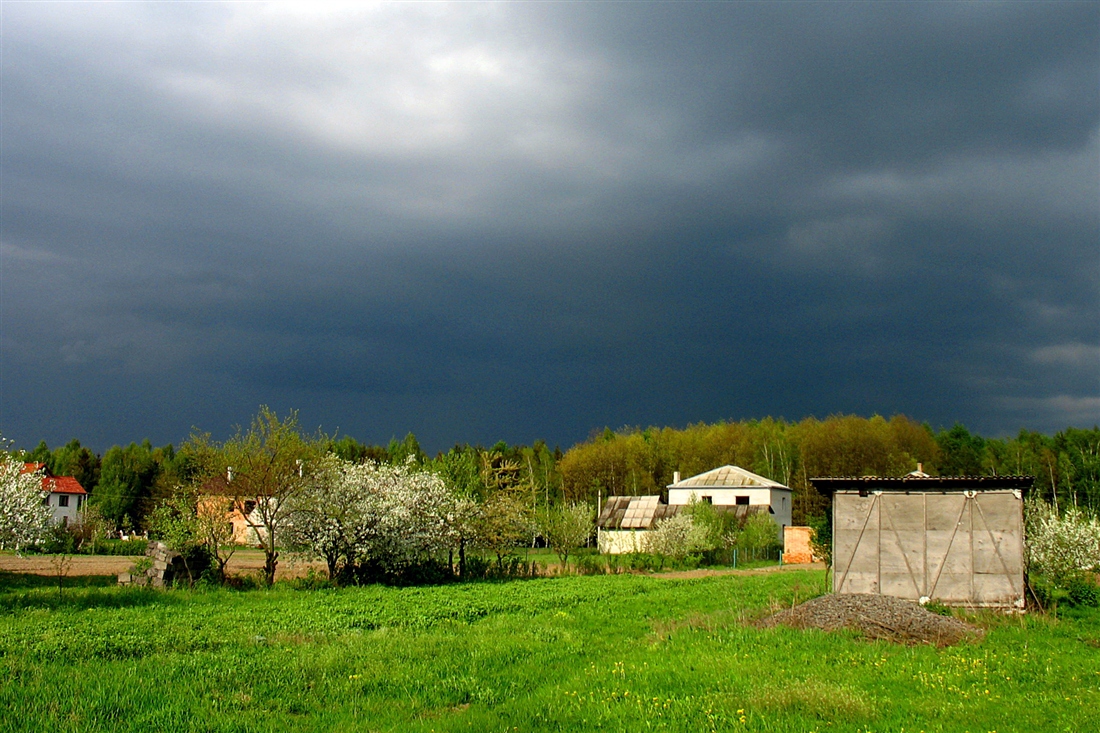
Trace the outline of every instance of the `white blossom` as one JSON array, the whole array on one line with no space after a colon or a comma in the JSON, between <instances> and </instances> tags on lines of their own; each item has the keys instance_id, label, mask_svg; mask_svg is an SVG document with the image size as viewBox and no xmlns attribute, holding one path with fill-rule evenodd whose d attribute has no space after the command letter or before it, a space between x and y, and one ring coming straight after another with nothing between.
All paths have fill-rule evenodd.
<instances>
[{"instance_id":1,"label":"white blossom","mask_svg":"<svg viewBox=\"0 0 1100 733\"><path fill-rule=\"evenodd\" d=\"M643 544L645 551L659 556L681 561L691 554L707 548L707 531L705 527L695 522L692 514L682 512L658 522L653 529L645 533Z\"/></svg>"},{"instance_id":2,"label":"white blossom","mask_svg":"<svg viewBox=\"0 0 1100 733\"><path fill-rule=\"evenodd\" d=\"M394 466L371 463L353 464L330 456L311 490L299 502L294 515L294 532L300 541L329 563L330 573L342 567L373 563L389 571L395 571L445 552L451 543L451 518L455 511L455 500L439 476L431 472L414 470L413 465Z\"/></svg>"},{"instance_id":3,"label":"white blossom","mask_svg":"<svg viewBox=\"0 0 1100 733\"><path fill-rule=\"evenodd\" d=\"M0 549L13 549L17 551L43 540L49 528L52 515L51 510L42 501L47 495L42 488L42 471L24 472L24 463L6 452L0 452Z\"/></svg>"},{"instance_id":4,"label":"white blossom","mask_svg":"<svg viewBox=\"0 0 1100 733\"><path fill-rule=\"evenodd\" d=\"M1034 500L1027 503L1027 552L1030 565L1033 570L1047 576L1056 583L1064 582L1080 571L1100 568L1100 521L1076 507L1067 508L1061 515L1049 504L1040 500Z\"/></svg>"}]
</instances>

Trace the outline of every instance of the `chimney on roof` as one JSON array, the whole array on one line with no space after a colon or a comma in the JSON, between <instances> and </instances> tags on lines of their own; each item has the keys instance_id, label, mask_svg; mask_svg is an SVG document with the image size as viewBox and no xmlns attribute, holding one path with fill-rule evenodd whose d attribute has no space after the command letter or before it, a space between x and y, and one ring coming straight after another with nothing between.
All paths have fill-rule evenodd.
<instances>
[{"instance_id":1,"label":"chimney on roof","mask_svg":"<svg viewBox=\"0 0 1100 733\"><path fill-rule=\"evenodd\" d=\"M673 478L673 484L676 484L680 482L680 472L678 471L674 471Z\"/></svg>"}]
</instances>

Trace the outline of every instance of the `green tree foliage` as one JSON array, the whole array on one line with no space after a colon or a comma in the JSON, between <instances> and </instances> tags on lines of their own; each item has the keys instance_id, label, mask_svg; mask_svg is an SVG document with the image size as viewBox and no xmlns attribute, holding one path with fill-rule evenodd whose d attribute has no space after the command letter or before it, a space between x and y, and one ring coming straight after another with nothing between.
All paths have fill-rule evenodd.
<instances>
[{"instance_id":1,"label":"green tree foliage","mask_svg":"<svg viewBox=\"0 0 1100 733\"><path fill-rule=\"evenodd\" d=\"M480 449L469 446L456 445L449 452L440 454L432 463L433 470L438 473L456 496L466 499L480 501L484 499L487 493L481 470L482 461Z\"/></svg>"},{"instance_id":2,"label":"green tree foliage","mask_svg":"<svg viewBox=\"0 0 1100 733\"><path fill-rule=\"evenodd\" d=\"M796 424L770 418L761 421L693 425L681 430L670 428L627 429L617 432L608 430L568 450L559 463L564 495L568 500L596 502L598 496L660 494L672 482L674 470L686 477L726 464L740 465L793 488L795 523L825 510L825 501L811 486L808 478L825 475L903 475L923 463L926 470L933 469L939 452L932 430L903 416L865 418L841 414L822 420L808 418Z\"/></svg>"},{"instance_id":3,"label":"green tree foliage","mask_svg":"<svg viewBox=\"0 0 1100 733\"><path fill-rule=\"evenodd\" d=\"M89 502L98 507L104 518L117 527L128 526L138 528L144 526L147 503L153 497L153 488L161 468L153 454L154 448L146 439L141 444L133 443L126 447L114 446L105 453L102 460L99 484L91 494Z\"/></svg>"},{"instance_id":4,"label":"green tree foliage","mask_svg":"<svg viewBox=\"0 0 1100 733\"><path fill-rule=\"evenodd\" d=\"M477 548L493 552L497 559L499 569L503 571L504 559L517 547L529 541L533 533L533 518L529 508L517 493L508 491L495 491L480 506L474 524L474 543Z\"/></svg>"},{"instance_id":5,"label":"green tree foliage","mask_svg":"<svg viewBox=\"0 0 1100 733\"><path fill-rule=\"evenodd\" d=\"M198 511L197 497L192 490L180 487L173 495L161 501L157 507L150 513L149 522L150 531L154 536L162 541L173 551L178 552L188 578L189 585L193 585L197 575L209 562L209 549L206 544L206 538Z\"/></svg>"},{"instance_id":6,"label":"green tree foliage","mask_svg":"<svg viewBox=\"0 0 1100 733\"><path fill-rule=\"evenodd\" d=\"M328 451L342 460L354 463L363 463L367 462L382 463L390 462L390 453L385 447L376 445L364 444L349 436L345 436L331 441L328 447Z\"/></svg>"},{"instance_id":7,"label":"green tree foliage","mask_svg":"<svg viewBox=\"0 0 1100 733\"><path fill-rule=\"evenodd\" d=\"M704 556L704 561L711 564L729 564L732 560L732 550L736 544L741 524L737 514L717 509L709 503L693 499L681 512L692 516L695 525L702 533L704 540L700 542Z\"/></svg>"},{"instance_id":8,"label":"green tree foliage","mask_svg":"<svg viewBox=\"0 0 1100 733\"><path fill-rule=\"evenodd\" d=\"M424 463L426 456L414 434L410 431L400 443L395 439L391 440L387 448L388 458L389 463L396 466L406 466L410 460L419 465Z\"/></svg>"},{"instance_id":9,"label":"green tree foliage","mask_svg":"<svg viewBox=\"0 0 1100 733\"><path fill-rule=\"evenodd\" d=\"M544 507L537 516L537 529L548 545L558 556L563 570L567 567L569 555L575 549L585 545L593 533L594 528L592 507L582 504L560 504L552 507Z\"/></svg>"},{"instance_id":10,"label":"green tree foliage","mask_svg":"<svg viewBox=\"0 0 1100 733\"><path fill-rule=\"evenodd\" d=\"M768 514L758 513L749 516L745 521L737 537L737 547L747 552L749 557L755 557L780 545L778 537L778 527Z\"/></svg>"},{"instance_id":11,"label":"green tree foliage","mask_svg":"<svg viewBox=\"0 0 1100 733\"><path fill-rule=\"evenodd\" d=\"M942 431L936 436L936 442L940 450L940 458L938 468L941 475L972 476L982 475L987 442L980 436L971 434L962 424L956 423L950 430Z\"/></svg>"},{"instance_id":12,"label":"green tree foliage","mask_svg":"<svg viewBox=\"0 0 1100 733\"><path fill-rule=\"evenodd\" d=\"M265 554L264 578L268 585L273 584L283 535L291 525L295 501L306 493L314 482L312 471L318 471L330 440L325 435L306 436L302 434L295 411L282 418L266 406L261 406L247 430L238 428L233 437L221 444L211 442L208 435L194 435L188 445L188 451L201 472L204 492L232 497L233 506L242 513L258 537Z\"/></svg>"}]
</instances>

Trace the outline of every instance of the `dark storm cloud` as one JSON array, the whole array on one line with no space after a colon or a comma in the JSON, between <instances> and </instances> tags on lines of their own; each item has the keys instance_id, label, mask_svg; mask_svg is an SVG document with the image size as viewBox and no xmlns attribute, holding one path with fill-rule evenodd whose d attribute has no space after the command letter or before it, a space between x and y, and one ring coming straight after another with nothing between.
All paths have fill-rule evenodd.
<instances>
[{"instance_id":1,"label":"dark storm cloud","mask_svg":"<svg viewBox=\"0 0 1100 733\"><path fill-rule=\"evenodd\" d=\"M1048 430L1100 420L1098 157L1100 13L1093 3L1012 4L659 4L293 6L130 4L4 6L1 429L22 443L80 436L99 447L130 438L181 439L193 425L218 432L247 419L258 403L301 408L304 421L376 441L413 430L435 448L456 441L576 441L594 427L784 415L903 411L938 425L960 420L983 431Z\"/></svg>"}]
</instances>

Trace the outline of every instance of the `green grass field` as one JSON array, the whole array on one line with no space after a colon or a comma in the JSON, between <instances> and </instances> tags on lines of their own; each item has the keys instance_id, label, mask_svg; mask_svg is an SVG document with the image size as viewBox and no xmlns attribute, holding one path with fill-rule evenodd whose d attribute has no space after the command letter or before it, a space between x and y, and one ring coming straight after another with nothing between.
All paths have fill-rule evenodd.
<instances>
[{"instance_id":1,"label":"green grass field","mask_svg":"<svg viewBox=\"0 0 1100 733\"><path fill-rule=\"evenodd\" d=\"M1057 618L982 616L977 620L989 630L984 640L955 648L911 647L861 641L847 634L755 629L747 621L816 594L823 584L820 571L789 572L683 580L629 575L562 578L407 589L374 587L308 591L279 586L269 591L152 591L71 580L61 599L48 580L0 574L0 728L5 731L451 731L603 730L762 731L1094 731L1100 719L1100 611L1072 612Z\"/></svg>"}]
</instances>

